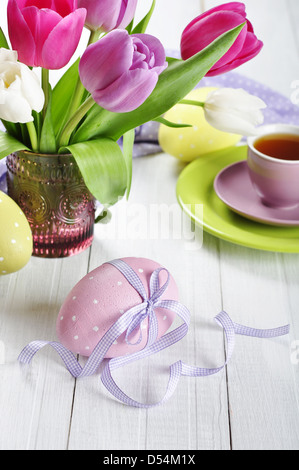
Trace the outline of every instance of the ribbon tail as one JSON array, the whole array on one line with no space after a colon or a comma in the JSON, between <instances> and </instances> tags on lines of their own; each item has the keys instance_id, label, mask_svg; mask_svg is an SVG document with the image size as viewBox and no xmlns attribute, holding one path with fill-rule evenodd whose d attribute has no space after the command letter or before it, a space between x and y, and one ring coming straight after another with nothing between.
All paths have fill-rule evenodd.
<instances>
[{"instance_id":1,"label":"ribbon tail","mask_svg":"<svg viewBox=\"0 0 299 470\"><path fill-rule=\"evenodd\" d=\"M44 347L48 345L55 349L61 358L65 365L68 370L73 377L79 377L82 371L82 367L77 360L75 355L70 351L58 342L42 341L35 341L28 344L21 352L18 358L18 362L25 364L30 364L30 363L37 352Z\"/></svg>"},{"instance_id":2,"label":"ribbon tail","mask_svg":"<svg viewBox=\"0 0 299 470\"><path fill-rule=\"evenodd\" d=\"M156 407L165 403L174 393L182 373L183 363L178 361L170 366L169 379L166 392L163 398L159 402L152 404L145 404L137 401L131 398L123 392L113 379L112 375L112 371L129 363L143 358L156 353L178 342L187 334L190 320L190 312L186 307L178 302L165 300L156 305L161 308L170 309L180 316L184 323L174 330L162 336L159 340L140 351L129 356L125 356L111 359L102 373L101 378L103 384L112 395L120 401L128 405L146 409Z\"/></svg>"},{"instance_id":3,"label":"ribbon tail","mask_svg":"<svg viewBox=\"0 0 299 470\"><path fill-rule=\"evenodd\" d=\"M231 319L227 313L223 311L215 317L215 321L222 327L225 333L227 342L227 359L223 366L216 368L200 368L193 366L189 366L183 363L182 368L182 375L188 376L201 377L213 375L219 373L229 362L233 353L235 345L235 336L236 334L245 336L268 339L288 335L290 330L290 325L288 325L273 329L256 329L235 323Z\"/></svg>"},{"instance_id":4,"label":"ribbon tail","mask_svg":"<svg viewBox=\"0 0 299 470\"><path fill-rule=\"evenodd\" d=\"M111 394L120 401L130 406L147 409L159 406L165 403L173 394L178 384L179 380L181 376L182 365L181 360L177 362L170 367L170 372L169 379L166 392L162 400L156 403L152 404L144 404L137 401L131 398L122 391L115 382L112 376L110 367L113 360L111 360L107 365L104 370L101 377L102 383Z\"/></svg>"},{"instance_id":5,"label":"ribbon tail","mask_svg":"<svg viewBox=\"0 0 299 470\"><path fill-rule=\"evenodd\" d=\"M287 325L273 329L256 329L245 326L235 323L234 324L235 333L239 335L249 336L259 338L274 338L284 336L289 334L290 332L290 325Z\"/></svg>"}]
</instances>

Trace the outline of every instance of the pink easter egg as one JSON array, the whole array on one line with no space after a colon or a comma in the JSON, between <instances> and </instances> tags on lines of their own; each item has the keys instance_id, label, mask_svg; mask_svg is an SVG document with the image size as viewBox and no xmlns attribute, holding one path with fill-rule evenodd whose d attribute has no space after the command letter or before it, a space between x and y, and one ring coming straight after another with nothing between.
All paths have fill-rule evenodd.
<instances>
[{"instance_id":1,"label":"pink easter egg","mask_svg":"<svg viewBox=\"0 0 299 470\"><path fill-rule=\"evenodd\" d=\"M108 263L100 266L85 276L71 291L63 304L58 316L56 325L58 340L72 352L85 356L90 356L95 347L103 336L122 314L143 301L140 295L115 266ZM122 334L110 348L106 355L107 358L117 357L136 352L143 349L147 343L148 329L148 317L141 324L142 340L138 345L129 345L125 340L126 333ZM122 258L134 270L142 282L148 295L151 273L162 266L152 260L141 258ZM155 312L158 322L158 339L171 327L175 317L175 313L169 310L156 308ZM160 300L178 300L178 288L171 274L168 286ZM140 333L139 328L136 328L129 339L132 344L137 341ZM159 274L160 286L167 281L167 272L162 270Z\"/></svg>"}]
</instances>

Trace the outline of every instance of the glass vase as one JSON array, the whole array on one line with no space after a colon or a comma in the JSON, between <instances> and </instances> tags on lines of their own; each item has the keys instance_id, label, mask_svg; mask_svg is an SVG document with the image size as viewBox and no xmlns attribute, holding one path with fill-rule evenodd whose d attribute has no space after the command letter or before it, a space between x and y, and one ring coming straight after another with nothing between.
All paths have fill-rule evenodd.
<instances>
[{"instance_id":1,"label":"glass vase","mask_svg":"<svg viewBox=\"0 0 299 470\"><path fill-rule=\"evenodd\" d=\"M31 227L33 238L33 255L46 258L56 258L72 256L85 250L92 244L94 228L95 208L95 200L85 184L79 169L72 155L54 155L36 154L26 151L19 151L7 157L7 183L9 196L14 199L26 216Z\"/></svg>"}]
</instances>

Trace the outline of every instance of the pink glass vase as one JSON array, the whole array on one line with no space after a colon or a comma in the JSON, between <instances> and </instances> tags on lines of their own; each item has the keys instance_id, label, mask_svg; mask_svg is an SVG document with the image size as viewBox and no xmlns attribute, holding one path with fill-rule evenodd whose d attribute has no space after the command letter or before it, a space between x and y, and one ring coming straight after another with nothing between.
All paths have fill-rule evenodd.
<instances>
[{"instance_id":1,"label":"pink glass vase","mask_svg":"<svg viewBox=\"0 0 299 470\"><path fill-rule=\"evenodd\" d=\"M33 256L52 258L68 257L81 252L91 245L93 238L95 211L95 199L87 188L77 165L72 155L52 155L36 154L25 151L19 151L7 157L7 176L8 194L20 207L26 216L31 227L33 238Z\"/></svg>"}]
</instances>

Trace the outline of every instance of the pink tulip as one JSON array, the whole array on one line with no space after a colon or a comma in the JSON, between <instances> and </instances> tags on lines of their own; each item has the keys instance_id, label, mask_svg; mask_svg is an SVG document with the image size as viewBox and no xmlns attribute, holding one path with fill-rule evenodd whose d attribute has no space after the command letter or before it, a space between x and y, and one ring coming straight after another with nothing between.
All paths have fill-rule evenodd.
<instances>
[{"instance_id":1,"label":"pink tulip","mask_svg":"<svg viewBox=\"0 0 299 470\"><path fill-rule=\"evenodd\" d=\"M77 9L77 0L8 0L8 30L12 48L18 52L19 60L29 66L38 66L48 69L59 69L65 66L69 62L77 47L83 30L86 14L86 9Z\"/></svg>"},{"instance_id":2,"label":"pink tulip","mask_svg":"<svg viewBox=\"0 0 299 470\"><path fill-rule=\"evenodd\" d=\"M109 33L100 40L87 48L81 59L79 66L80 77L84 87L90 92L94 100L102 107L113 112L129 112L140 106L153 91L157 83L159 75L167 66L164 48L158 39L151 35L143 34L129 35L126 30L116 30Z\"/></svg>"},{"instance_id":3,"label":"pink tulip","mask_svg":"<svg viewBox=\"0 0 299 470\"><path fill-rule=\"evenodd\" d=\"M86 8L87 12L86 22L86 26L93 31L100 30L104 32L108 32L118 28L126 28L133 18L134 17L137 4L137 0L78 0L78 6L81 7Z\"/></svg>"},{"instance_id":4,"label":"pink tulip","mask_svg":"<svg viewBox=\"0 0 299 470\"><path fill-rule=\"evenodd\" d=\"M252 25L247 19L245 5L239 2L233 2L218 6L208 11L196 18L187 26L182 35L181 44L181 54L184 61L202 50L211 43L219 36L245 22L246 23L243 29L233 45L229 50L211 69L206 76L215 76L229 71L236 68L255 57L263 47L263 43L255 36Z\"/></svg>"}]
</instances>

